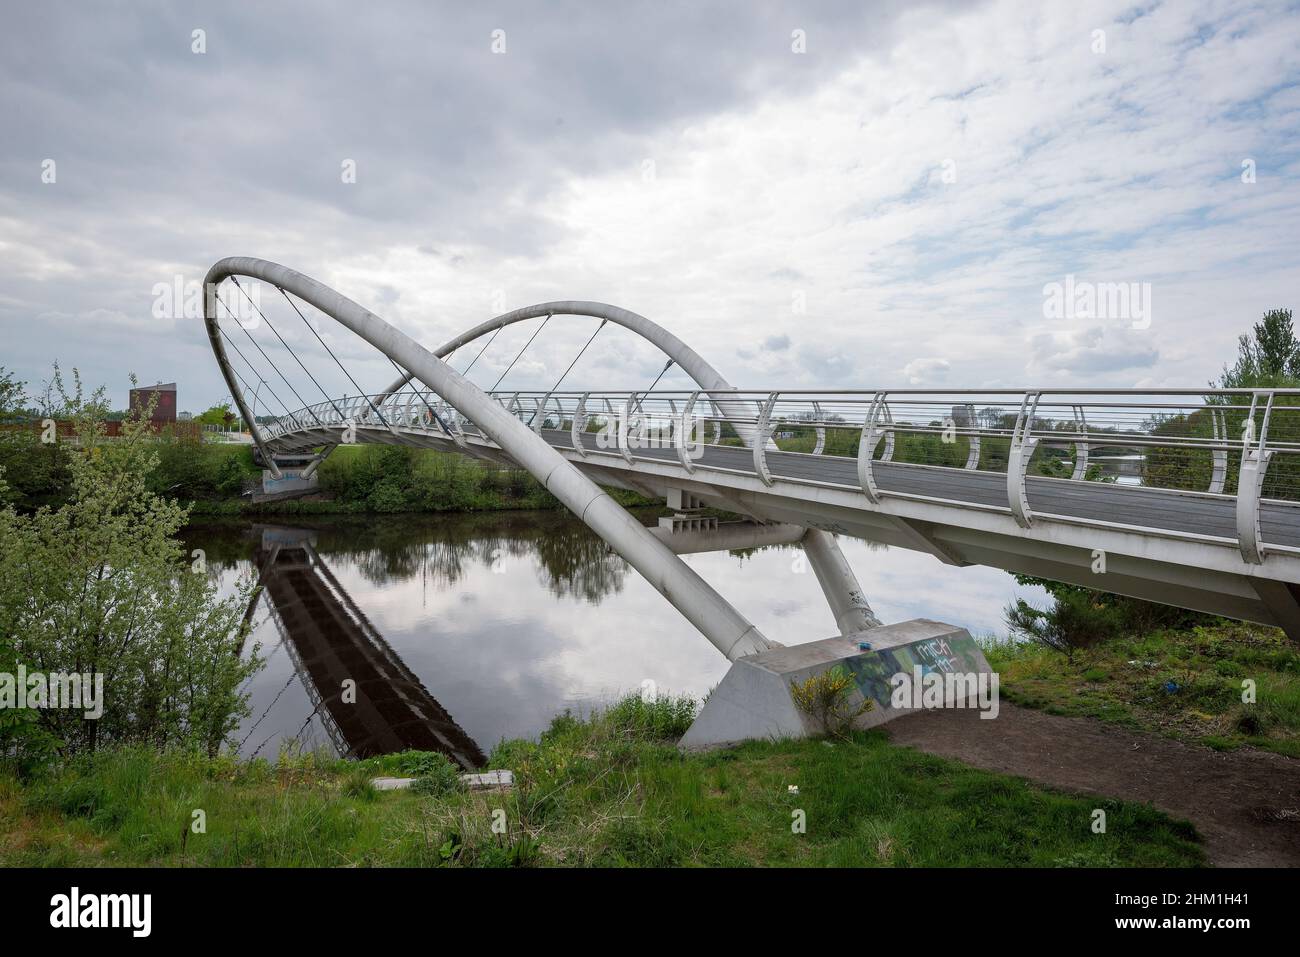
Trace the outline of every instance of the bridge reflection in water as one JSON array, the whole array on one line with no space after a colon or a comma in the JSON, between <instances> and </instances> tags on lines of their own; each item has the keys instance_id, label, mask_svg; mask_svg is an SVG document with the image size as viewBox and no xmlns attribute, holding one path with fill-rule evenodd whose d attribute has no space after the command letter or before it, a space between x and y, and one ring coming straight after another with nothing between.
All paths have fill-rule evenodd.
<instances>
[{"instance_id":1,"label":"bridge reflection in water","mask_svg":"<svg viewBox=\"0 0 1300 957\"><path fill-rule=\"evenodd\" d=\"M339 755L363 758L410 749L443 752L464 768L477 768L486 761L482 750L442 706L360 610L316 550L314 531L263 525L254 558L260 587L248 615L264 600L317 716Z\"/></svg>"}]
</instances>

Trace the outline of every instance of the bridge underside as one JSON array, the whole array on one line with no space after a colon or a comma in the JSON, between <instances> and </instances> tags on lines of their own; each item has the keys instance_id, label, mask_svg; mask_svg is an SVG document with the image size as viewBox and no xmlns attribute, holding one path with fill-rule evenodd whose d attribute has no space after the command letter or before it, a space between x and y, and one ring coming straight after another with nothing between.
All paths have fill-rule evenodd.
<instances>
[{"instance_id":1,"label":"bridge underside","mask_svg":"<svg viewBox=\"0 0 1300 957\"><path fill-rule=\"evenodd\" d=\"M583 453L574 448L570 430L541 429L545 441L595 482L664 498L683 492L707 505L761 521L813 528L926 553L949 565L980 564L1214 614L1281 627L1294 640L1300 640L1300 604L1293 581L1300 580L1300 506L1277 502L1262 503L1259 522L1271 549L1261 565L1244 562L1236 538L1235 501L1231 496L1157 489L1108 486L1102 496L1094 483L1031 476L1025 481L1035 520L1029 529L1019 525L1006 507L1006 476L1000 473L875 462L875 481L887 495L874 504L861 492L854 458L768 451L769 486L756 473L750 448L705 445L691 472L683 467L674 448L641 448L630 463L621 451L598 448L596 433L583 433ZM517 465L499 446L469 432L462 446L431 430L357 426L356 442L413 445L465 453L503 465ZM341 428L322 428L279 436L271 442L277 452L299 452L342 441ZM1105 573L1094 572L1100 554Z\"/></svg>"}]
</instances>

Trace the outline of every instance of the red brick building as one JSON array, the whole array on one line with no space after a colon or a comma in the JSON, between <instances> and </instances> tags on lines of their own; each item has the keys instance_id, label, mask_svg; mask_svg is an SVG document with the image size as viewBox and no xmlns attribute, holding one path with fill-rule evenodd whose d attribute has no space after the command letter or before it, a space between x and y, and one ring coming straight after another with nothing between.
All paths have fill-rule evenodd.
<instances>
[{"instance_id":1,"label":"red brick building","mask_svg":"<svg viewBox=\"0 0 1300 957\"><path fill-rule=\"evenodd\" d=\"M156 396L156 402L150 420L155 425L165 425L177 422L177 383L160 384L130 390L129 408L133 412L139 409L147 408L152 399Z\"/></svg>"}]
</instances>

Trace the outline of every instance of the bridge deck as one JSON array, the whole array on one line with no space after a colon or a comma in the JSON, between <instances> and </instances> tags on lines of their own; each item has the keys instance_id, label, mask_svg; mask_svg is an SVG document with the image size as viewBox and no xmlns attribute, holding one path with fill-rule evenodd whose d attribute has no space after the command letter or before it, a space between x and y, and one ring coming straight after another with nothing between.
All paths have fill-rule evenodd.
<instances>
[{"instance_id":1,"label":"bridge deck","mask_svg":"<svg viewBox=\"0 0 1300 957\"><path fill-rule=\"evenodd\" d=\"M1145 527L1236 541L1235 497L1196 492L1079 482L1030 476L1025 480L1028 497L1034 513ZM1006 478L1004 474L876 461L873 466L876 482L883 491L919 495L970 504L1007 508ZM765 459L773 477L860 489L855 458L768 451ZM1300 548L1300 507L1287 503L1265 501L1261 506L1260 523L1264 542ZM740 447L705 446L702 456L694 461L698 466L755 475L752 450ZM637 457L676 463L676 451L670 448L638 449ZM568 431L543 430L543 435L554 447L573 449L571 437ZM583 435L584 447L605 457L609 450L598 449L594 432Z\"/></svg>"}]
</instances>

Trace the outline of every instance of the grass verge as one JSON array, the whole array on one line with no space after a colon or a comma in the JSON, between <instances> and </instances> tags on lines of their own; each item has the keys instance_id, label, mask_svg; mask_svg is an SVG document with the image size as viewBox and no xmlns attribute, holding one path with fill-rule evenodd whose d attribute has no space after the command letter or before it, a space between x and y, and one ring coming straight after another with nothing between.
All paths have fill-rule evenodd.
<instances>
[{"instance_id":1,"label":"grass verge","mask_svg":"<svg viewBox=\"0 0 1300 957\"><path fill-rule=\"evenodd\" d=\"M429 754L411 753L355 762L284 753L275 763L125 749L78 761L30 781L0 774L0 864L38 866L549 866L1186 866L1204 863L1193 827L1146 806L1052 792L1026 782L890 745L881 732L856 733L843 740L760 743L703 755L682 755L671 743L693 716L693 701L666 699L648 705L633 697L585 720L561 715L538 741L505 741L494 751L490 765L514 769L518 787L508 792L467 792L442 786L378 793L368 783L377 774L426 773L438 763ZM1106 808L1107 833L1090 832L1092 811ZM194 832L200 811L206 832Z\"/></svg>"},{"instance_id":2,"label":"grass verge","mask_svg":"<svg viewBox=\"0 0 1300 957\"><path fill-rule=\"evenodd\" d=\"M1001 675L1001 694L1014 703L1064 715L1084 716L1191 740L1222 750L1249 745L1300 758L1300 654L1280 630L1244 623L1230 622L1219 625L1155 632L1145 636L1111 641L1070 657L1032 643L991 643L985 648L989 662ZM1253 688L1254 701L1243 700Z\"/></svg>"}]
</instances>

